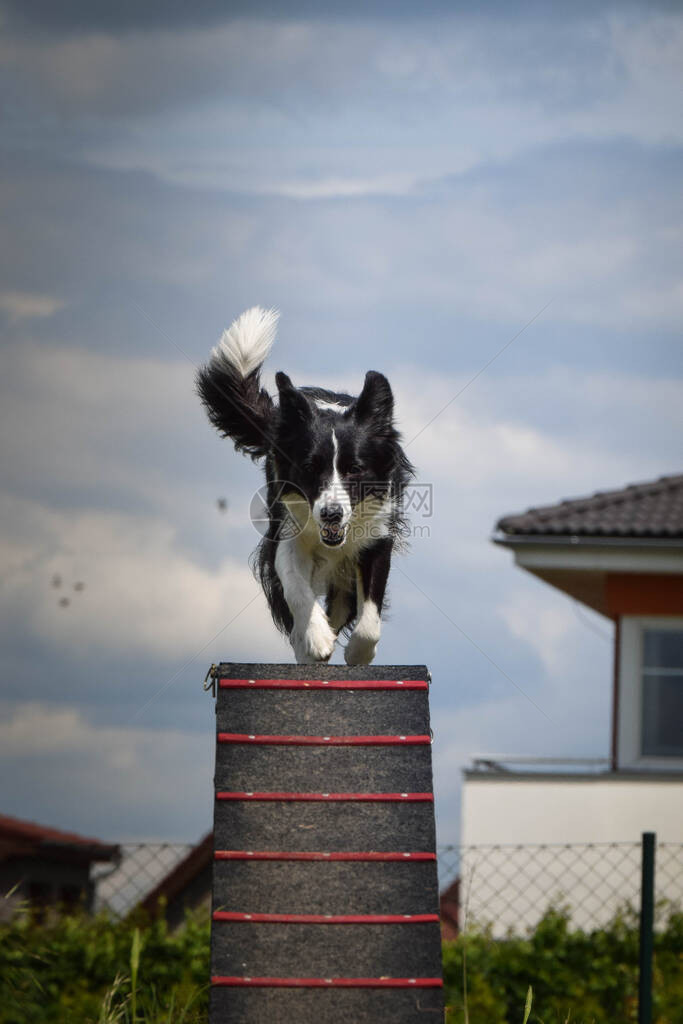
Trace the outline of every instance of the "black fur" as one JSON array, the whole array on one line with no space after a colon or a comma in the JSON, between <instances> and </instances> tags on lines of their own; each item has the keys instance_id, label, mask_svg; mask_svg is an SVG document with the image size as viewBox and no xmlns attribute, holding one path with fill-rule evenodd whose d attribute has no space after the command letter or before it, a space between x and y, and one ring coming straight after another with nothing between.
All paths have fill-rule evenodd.
<instances>
[{"instance_id":1,"label":"black fur","mask_svg":"<svg viewBox=\"0 0 683 1024\"><path fill-rule=\"evenodd\" d=\"M258 369L245 378L213 360L197 375L197 388L213 425L253 459L265 458L269 528L252 556L252 566L263 588L277 628L290 635L294 624L274 563L278 543L288 535L292 522L282 495L293 491L306 497L310 510L330 477L333 459L352 507L365 498L391 499L383 535L366 537L356 545L346 539L350 556L348 575L331 583L325 599L328 613L338 599L349 612L335 630L348 630L356 617L356 568L360 568L365 594L381 609L393 545L405 541L406 525L403 509L403 492L414 471L401 446L399 434L393 423L393 396L388 380L380 372L368 371L359 397L312 387L296 388L285 373L275 375L280 399L277 406L261 386Z\"/></svg>"},{"instance_id":2,"label":"black fur","mask_svg":"<svg viewBox=\"0 0 683 1024\"><path fill-rule=\"evenodd\" d=\"M197 391L206 409L211 422L221 435L232 439L236 449L250 455L253 460L263 458L270 448L270 427L274 405L270 395L260 385L260 368L244 377L224 364L220 365L213 361L198 371L196 379Z\"/></svg>"}]
</instances>

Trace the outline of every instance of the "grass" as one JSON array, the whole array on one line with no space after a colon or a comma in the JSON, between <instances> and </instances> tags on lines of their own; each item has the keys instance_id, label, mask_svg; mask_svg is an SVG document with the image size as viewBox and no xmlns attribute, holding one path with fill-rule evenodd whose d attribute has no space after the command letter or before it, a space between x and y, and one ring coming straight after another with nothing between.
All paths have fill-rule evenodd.
<instances>
[{"instance_id":1,"label":"grass","mask_svg":"<svg viewBox=\"0 0 683 1024\"><path fill-rule=\"evenodd\" d=\"M635 1024L637 1020L638 962L638 921L635 912L626 909L605 927L588 932L571 929L568 914L562 909L549 909L532 933L494 938L490 929L470 923L465 934L443 946L445 990L449 1024L517 1024L523 1017L530 1024ZM653 1010L653 1024L683 1024L683 913L664 907L655 939Z\"/></svg>"},{"instance_id":2,"label":"grass","mask_svg":"<svg viewBox=\"0 0 683 1024\"><path fill-rule=\"evenodd\" d=\"M26 911L0 925L0 1024L179 1024L206 1024L208 1009L209 945L209 922L206 914L191 916L177 933L170 933L163 919L151 920L140 915L135 919L118 920L107 914L92 916L82 913L63 915L51 914L42 924Z\"/></svg>"},{"instance_id":3,"label":"grass","mask_svg":"<svg viewBox=\"0 0 683 1024\"><path fill-rule=\"evenodd\" d=\"M42 924L25 912L0 925L0 1024L207 1024L210 925L206 914L190 916L178 932L170 933L162 919L151 920L142 916L121 921L106 915L52 915ZM444 978L449 1024L633 1024L637 1019L637 969L638 933L636 916L625 912L605 928L589 932L571 931L567 914L557 909L549 911L529 935L493 939L491 932L472 923L461 938L444 944ZM656 933L654 973L654 1024L683 1024L683 915L672 911Z\"/></svg>"}]
</instances>

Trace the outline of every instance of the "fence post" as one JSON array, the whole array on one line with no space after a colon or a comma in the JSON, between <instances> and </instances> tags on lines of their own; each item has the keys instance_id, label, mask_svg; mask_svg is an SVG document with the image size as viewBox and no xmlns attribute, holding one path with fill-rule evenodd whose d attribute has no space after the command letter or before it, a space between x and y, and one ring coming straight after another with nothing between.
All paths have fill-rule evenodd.
<instances>
[{"instance_id":1,"label":"fence post","mask_svg":"<svg viewBox=\"0 0 683 1024\"><path fill-rule=\"evenodd\" d=\"M642 836L641 893L640 925L639 974L638 1024L652 1024L652 970L653 948L654 896L655 853L656 834L652 832L644 832Z\"/></svg>"}]
</instances>

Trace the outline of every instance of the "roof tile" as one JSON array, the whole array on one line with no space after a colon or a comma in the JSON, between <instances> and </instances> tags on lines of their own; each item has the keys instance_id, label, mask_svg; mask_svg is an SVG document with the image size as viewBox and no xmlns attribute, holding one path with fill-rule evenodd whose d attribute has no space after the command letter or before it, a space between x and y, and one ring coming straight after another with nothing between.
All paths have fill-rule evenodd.
<instances>
[{"instance_id":1,"label":"roof tile","mask_svg":"<svg viewBox=\"0 0 683 1024\"><path fill-rule=\"evenodd\" d=\"M498 521L496 529L509 537L537 535L656 538L660 539L683 538L683 474L662 477L654 481L629 485L619 490L597 492L589 497L566 499L554 505L532 508L523 513L505 516Z\"/></svg>"},{"instance_id":2,"label":"roof tile","mask_svg":"<svg viewBox=\"0 0 683 1024\"><path fill-rule=\"evenodd\" d=\"M96 839L38 824L34 822L0 814L0 858L9 851L32 851L46 844L56 844L76 849L80 848L94 859L110 859L118 854L118 846L114 844L104 843Z\"/></svg>"}]
</instances>

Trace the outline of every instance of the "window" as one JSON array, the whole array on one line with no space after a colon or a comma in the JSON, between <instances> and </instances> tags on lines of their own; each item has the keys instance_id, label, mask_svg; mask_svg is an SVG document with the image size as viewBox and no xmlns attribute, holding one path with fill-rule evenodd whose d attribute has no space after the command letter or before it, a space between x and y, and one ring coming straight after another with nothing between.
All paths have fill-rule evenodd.
<instances>
[{"instance_id":1,"label":"window","mask_svg":"<svg viewBox=\"0 0 683 1024\"><path fill-rule=\"evenodd\" d=\"M683 757L683 629L644 628L642 643L642 688L641 753L646 756Z\"/></svg>"},{"instance_id":2,"label":"window","mask_svg":"<svg viewBox=\"0 0 683 1024\"><path fill-rule=\"evenodd\" d=\"M616 750L618 768L683 773L683 616L627 616L620 619L619 663Z\"/></svg>"}]
</instances>

